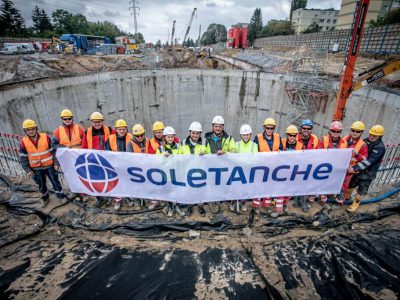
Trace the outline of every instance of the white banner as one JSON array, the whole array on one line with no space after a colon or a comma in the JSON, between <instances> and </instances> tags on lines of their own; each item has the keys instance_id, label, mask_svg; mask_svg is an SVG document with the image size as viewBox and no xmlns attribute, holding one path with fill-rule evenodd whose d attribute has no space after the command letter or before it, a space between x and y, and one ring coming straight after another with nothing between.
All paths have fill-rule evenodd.
<instances>
[{"instance_id":1,"label":"white banner","mask_svg":"<svg viewBox=\"0 0 400 300\"><path fill-rule=\"evenodd\" d=\"M164 200L186 204L216 201L260 198L265 197L305 195L339 194L351 157L352 149L339 149L296 151L245 154L207 155L176 155L168 157L144 154L76 149L58 148L57 157L72 192L100 196L125 197Z\"/></svg>"}]
</instances>

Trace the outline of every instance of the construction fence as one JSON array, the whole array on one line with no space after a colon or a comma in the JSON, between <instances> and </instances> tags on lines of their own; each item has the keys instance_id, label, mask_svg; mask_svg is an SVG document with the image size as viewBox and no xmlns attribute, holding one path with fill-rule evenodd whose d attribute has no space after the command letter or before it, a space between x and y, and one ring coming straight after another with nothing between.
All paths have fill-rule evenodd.
<instances>
[{"instance_id":1,"label":"construction fence","mask_svg":"<svg viewBox=\"0 0 400 300\"><path fill-rule=\"evenodd\" d=\"M335 44L338 44L338 52L346 51L350 37L350 29L341 30L327 31L322 32L306 34L269 37L265 38L255 39L254 46L258 48L267 48L270 46L279 46L298 47L304 45L316 51L332 51ZM360 53L371 54L396 54L400 53L400 24L390 24L390 25L368 28L364 28L360 48Z\"/></svg>"}]
</instances>

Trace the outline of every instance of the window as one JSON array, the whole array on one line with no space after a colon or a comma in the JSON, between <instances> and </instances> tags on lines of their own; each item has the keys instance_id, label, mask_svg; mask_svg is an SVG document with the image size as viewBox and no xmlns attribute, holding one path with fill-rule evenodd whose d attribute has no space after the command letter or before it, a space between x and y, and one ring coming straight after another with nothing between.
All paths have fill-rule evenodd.
<instances>
[{"instance_id":1,"label":"window","mask_svg":"<svg viewBox=\"0 0 400 300\"><path fill-rule=\"evenodd\" d=\"M335 18L333 21L333 24L336 24L337 20Z\"/></svg>"},{"instance_id":2,"label":"window","mask_svg":"<svg viewBox=\"0 0 400 300\"><path fill-rule=\"evenodd\" d=\"M387 10L388 12L388 5L384 5L382 10L386 12Z\"/></svg>"},{"instance_id":3,"label":"window","mask_svg":"<svg viewBox=\"0 0 400 300\"><path fill-rule=\"evenodd\" d=\"M327 19L327 23L330 23L331 20L329 19Z\"/></svg>"},{"instance_id":4,"label":"window","mask_svg":"<svg viewBox=\"0 0 400 300\"><path fill-rule=\"evenodd\" d=\"M316 19L318 16L318 14L315 14Z\"/></svg>"},{"instance_id":5,"label":"window","mask_svg":"<svg viewBox=\"0 0 400 300\"><path fill-rule=\"evenodd\" d=\"M329 30L329 27L326 27L326 30Z\"/></svg>"},{"instance_id":6,"label":"window","mask_svg":"<svg viewBox=\"0 0 400 300\"><path fill-rule=\"evenodd\" d=\"M324 19L320 19L319 21L320 23L324 23Z\"/></svg>"}]
</instances>

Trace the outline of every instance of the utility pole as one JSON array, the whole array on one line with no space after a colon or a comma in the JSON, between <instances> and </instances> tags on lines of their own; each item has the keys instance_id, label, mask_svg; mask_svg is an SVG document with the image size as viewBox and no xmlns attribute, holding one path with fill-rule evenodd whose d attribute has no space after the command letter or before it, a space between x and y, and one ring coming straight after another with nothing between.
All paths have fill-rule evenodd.
<instances>
[{"instance_id":1,"label":"utility pole","mask_svg":"<svg viewBox=\"0 0 400 300\"><path fill-rule=\"evenodd\" d=\"M140 7L138 5L138 0L130 0L129 3L131 6L129 7L129 11L131 11L132 9L131 16L135 17L134 18L134 26L135 38L137 41L138 37L137 38L138 31L137 18L139 14Z\"/></svg>"}]
</instances>

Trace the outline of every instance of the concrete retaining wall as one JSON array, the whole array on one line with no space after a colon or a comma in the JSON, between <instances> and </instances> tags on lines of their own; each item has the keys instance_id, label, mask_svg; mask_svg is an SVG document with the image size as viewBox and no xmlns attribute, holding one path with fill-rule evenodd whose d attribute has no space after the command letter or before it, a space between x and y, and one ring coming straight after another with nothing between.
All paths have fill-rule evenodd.
<instances>
[{"instance_id":1,"label":"concrete retaining wall","mask_svg":"<svg viewBox=\"0 0 400 300\"><path fill-rule=\"evenodd\" d=\"M91 112L98 110L104 114L108 123L112 125L117 118L125 118L131 127L136 122L143 123L148 133L154 120L163 120L166 124L174 127L181 138L187 135L189 126L192 121L201 121L205 132L210 129L212 117L219 114L225 117L227 131L238 137L239 127L244 123L249 123L255 132L262 131L262 121L267 117L274 117L279 124L277 130L283 133L288 123L289 100L283 89L287 78L267 73L233 70L210 70L175 69L171 70L156 70L113 72L96 74L32 83L0 91L0 132L22 133L21 124L24 119L31 118L37 121L41 130L52 132L60 122L59 113L64 107L74 110L76 120L85 126L89 125L88 118ZM362 119L369 126L381 122L386 128L385 142L398 142L400 131L400 97L389 93L367 89L362 89L350 98L348 102L347 117L343 124L347 127L355 120ZM325 114L319 112L314 115L316 134L327 133L326 129L330 122L334 104L331 99Z\"/></svg>"}]
</instances>

